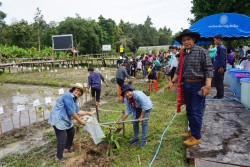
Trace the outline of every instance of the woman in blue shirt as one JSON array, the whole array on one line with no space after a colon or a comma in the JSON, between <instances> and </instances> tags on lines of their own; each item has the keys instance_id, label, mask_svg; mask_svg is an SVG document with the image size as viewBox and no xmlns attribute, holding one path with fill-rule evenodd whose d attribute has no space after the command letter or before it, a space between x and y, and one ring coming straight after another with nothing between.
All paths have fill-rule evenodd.
<instances>
[{"instance_id":1,"label":"woman in blue shirt","mask_svg":"<svg viewBox=\"0 0 250 167\"><path fill-rule=\"evenodd\" d=\"M82 84L80 83L74 83L76 84L71 84L71 89L66 93L61 96L58 101L55 105L50 113L50 117L48 121L48 123L52 125L55 131L55 132L57 139L57 160L63 160L63 152L70 152L74 150L72 149L71 149L75 132L75 130L73 124L73 119L77 120L80 124L85 125L86 123L85 121L81 120L79 116L82 116L87 115L92 116L93 114L89 112L86 112L79 110L78 103L78 97L79 97L83 94L84 88Z\"/></svg>"}]
</instances>

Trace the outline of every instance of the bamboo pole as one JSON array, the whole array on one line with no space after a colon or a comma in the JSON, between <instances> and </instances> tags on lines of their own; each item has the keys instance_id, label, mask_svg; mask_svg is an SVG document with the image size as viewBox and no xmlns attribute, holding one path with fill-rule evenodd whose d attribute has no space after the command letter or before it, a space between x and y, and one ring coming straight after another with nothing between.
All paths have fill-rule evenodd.
<instances>
[{"instance_id":1,"label":"bamboo pole","mask_svg":"<svg viewBox=\"0 0 250 167\"><path fill-rule=\"evenodd\" d=\"M43 120L45 120L45 115L44 108L42 108L43 116Z\"/></svg>"},{"instance_id":2,"label":"bamboo pole","mask_svg":"<svg viewBox=\"0 0 250 167\"><path fill-rule=\"evenodd\" d=\"M13 130L15 127L14 126L13 117L11 115L11 121L13 126Z\"/></svg>"},{"instance_id":3,"label":"bamboo pole","mask_svg":"<svg viewBox=\"0 0 250 167\"><path fill-rule=\"evenodd\" d=\"M99 112L98 105L94 105L96 106L96 110L97 118L98 122L100 122L99 117Z\"/></svg>"},{"instance_id":4,"label":"bamboo pole","mask_svg":"<svg viewBox=\"0 0 250 167\"><path fill-rule=\"evenodd\" d=\"M1 126L2 122L0 122L0 134L2 134L2 124Z\"/></svg>"},{"instance_id":5,"label":"bamboo pole","mask_svg":"<svg viewBox=\"0 0 250 167\"><path fill-rule=\"evenodd\" d=\"M21 126L21 112L23 111L20 111L19 114L19 129Z\"/></svg>"},{"instance_id":6,"label":"bamboo pole","mask_svg":"<svg viewBox=\"0 0 250 167\"><path fill-rule=\"evenodd\" d=\"M29 126L31 123L30 116L29 109L28 111L28 115L29 121Z\"/></svg>"},{"instance_id":7,"label":"bamboo pole","mask_svg":"<svg viewBox=\"0 0 250 167\"><path fill-rule=\"evenodd\" d=\"M38 121L37 117L39 117L37 115L38 111L37 113L37 109L38 108L34 107L36 115L36 123Z\"/></svg>"}]
</instances>

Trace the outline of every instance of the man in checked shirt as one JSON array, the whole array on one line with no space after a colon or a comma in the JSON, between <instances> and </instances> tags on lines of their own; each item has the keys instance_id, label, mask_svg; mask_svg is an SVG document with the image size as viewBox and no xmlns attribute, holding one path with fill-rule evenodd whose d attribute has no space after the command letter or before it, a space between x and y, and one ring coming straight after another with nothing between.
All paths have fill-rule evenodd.
<instances>
[{"instance_id":1,"label":"man in checked shirt","mask_svg":"<svg viewBox=\"0 0 250 167\"><path fill-rule=\"evenodd\" d=\"M194 44L200 39L200 34L195 32L191 32L190 30L186 29L175 39L185 47L184 52L183 73L182 77L186 109L186 113L189 123L189 128L190 130L181 135L183 137L188 139L182 143L188 146L198 145L201 141L201 135L202 119L204 110L205 98L211 91L211 82L213 75L211 59L208 54L208 51ZM168 87L170 88L177 82L179 73L179 68L177 68L176 72L173 79L170 82Z\"/></svg>"}]
</instances>

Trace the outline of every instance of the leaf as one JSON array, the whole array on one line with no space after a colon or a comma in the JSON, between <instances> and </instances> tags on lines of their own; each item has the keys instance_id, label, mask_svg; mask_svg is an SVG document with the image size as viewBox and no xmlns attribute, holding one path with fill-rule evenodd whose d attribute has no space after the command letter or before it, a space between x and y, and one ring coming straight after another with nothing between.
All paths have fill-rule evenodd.
<instances>
[{"instance_id":1,"label":"leaf","mask_svg":"<svg viewBox=\"0 0 250 167\"><path fill-rule=\"evenodd\" d=\"M118 150L120 147L120 145L118 141L116 139L114 142Z\"/></svg>"}]
</instances>

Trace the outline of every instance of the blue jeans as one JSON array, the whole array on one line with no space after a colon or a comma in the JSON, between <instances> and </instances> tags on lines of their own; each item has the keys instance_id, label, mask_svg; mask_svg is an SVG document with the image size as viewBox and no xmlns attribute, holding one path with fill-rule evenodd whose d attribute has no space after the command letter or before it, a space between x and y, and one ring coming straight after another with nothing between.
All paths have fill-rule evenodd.
<instances>
[{"instance_id":1,"label":"blue jeans","mask_svg":"<svg viewBox=\"0 0 250 167\"><path fill-rule=\"evenodd\" d=\"M184 82L183 84L185 101L186 105L186 114L189 122L189 126L191 133L191 135L197 139L200 139L201 137L201 132L202 122L204 110L205 101L205 97L199 95L198 92L205 84L205 82L194 83L190 83Z\"/></svg>"},{"instance_id":2,"label":"blue jeans","mask_svg":"<svg viewBox=\"0 0 250 167\"><path fill-rule=\"evenodd\" d=\"M142 136L141 140L144 141L146 141L147 136L148 132L148 120L144 120L143 122L142 120ZM134 138L139 138L139 122L137 121L138 122L133 122ZM150 111L152 110L149 110L145 111L144 119L147 118L149 118L150 114ZM133 119L138 119L140 116L141 112L139 111L138 111L135 113L132 114L136 114L136 117L133 116Z\"/></svg>"},{"instance_id":3,"label":"blue jeans","mask_svg":"<svg viewBox=\"0 0 250 167\"><path fill-rule=\"evenodd\" d=\"M216 87L217 92L216 96L220 97L220 98L224 97L224 83L223 85L224 77L224 71L221 75L220 71L219 73L218 70L217 68L214 72L214 76L213 78L215 87Z\"/></svg>"}]
</instances>

